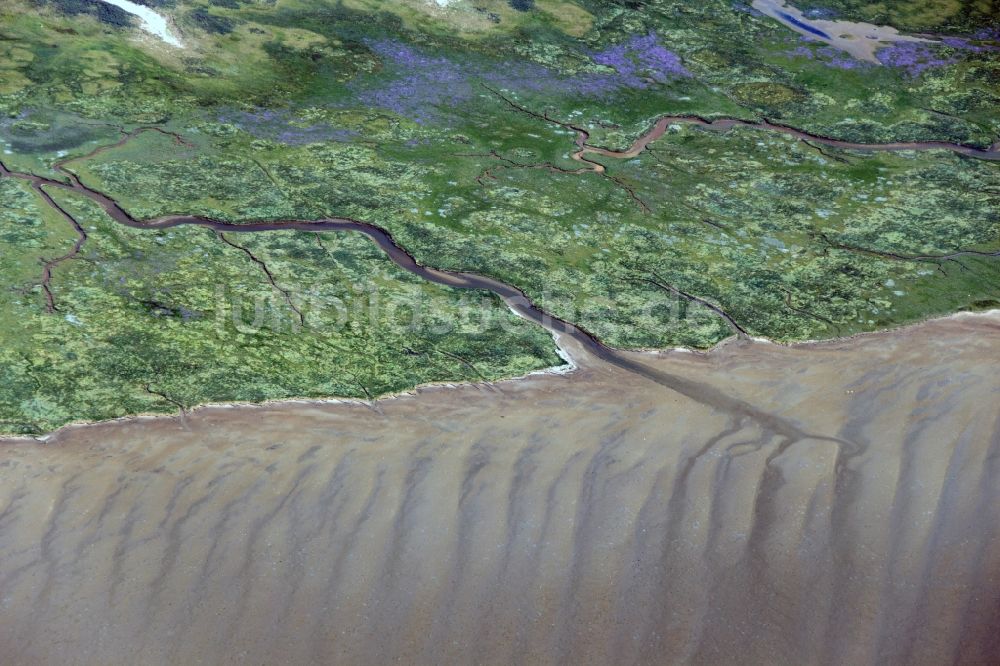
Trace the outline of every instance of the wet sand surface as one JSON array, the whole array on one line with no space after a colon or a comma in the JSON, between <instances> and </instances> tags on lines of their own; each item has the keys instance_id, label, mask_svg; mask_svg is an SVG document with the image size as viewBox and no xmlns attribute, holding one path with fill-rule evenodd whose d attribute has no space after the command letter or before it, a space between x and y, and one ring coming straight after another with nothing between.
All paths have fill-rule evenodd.
<instances>
[{"instance_id":1,"label":"wet sand surface","mask_svg":"<svg viewBox=\"0 0 1000 666\"><path fill-rule=\"evenodd\" d=\"M0 657L3 664L260 664L507 663L884 664L997 663L1000 645L1000 313L943 319L888 334L789 348L751 341L731 342L706 355L679 352L627 355L635 362L702 388L685 395L625 369L583 355L579 372L478 386L431 388L370 406L358 404L278 404L255 408L205 408L181 418L144 419L65 429L47 443L9 442L0 445Z\"/></svg>"},{"instance_id":2,"label":"wet sand surface","mask_svg":"<svg viewBox=\"0 0 1000 666\"><path fill-rule=\"evenodd\" d=\"M876 51L894 42L932 42L933 40L902 34L896 29L890 26L879 26L869 23L840 20L808 19L799 9L787 4L785 0L754 0L751 6L766 15L777 20L789 28L805 36L815 39L820 39L832 46L849 54L855 58L879 64Z\"/></svg>"}]
</instances>

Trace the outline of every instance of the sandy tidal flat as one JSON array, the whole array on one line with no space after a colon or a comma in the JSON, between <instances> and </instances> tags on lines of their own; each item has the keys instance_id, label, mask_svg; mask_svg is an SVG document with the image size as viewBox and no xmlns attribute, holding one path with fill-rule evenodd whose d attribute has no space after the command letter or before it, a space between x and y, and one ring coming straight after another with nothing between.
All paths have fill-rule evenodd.
<instances>
[{"instance_id":1,"label":"sandy tidal flat","mask_svg":"<svg viewBox=\"0 0 1000 666\"><path fill-rule=\"evenodd\" d=\"M933 40L901 34L898 30L890 26L879 26L867 23L838 20L808 19L799 9L787 4L785 0L754 0L751 7L779 21L791 29L811 39L818 38L836 48L849 54L855 58L876 64L880 62L876 56L878 50L894 42L923 42L932 43Z\"/></svg>"},{"instance_id":2,"label":"sandy tidal flat","mask_svg":"<svg viewBox=\"0 0 1000 666\"><path fill-rule=\"evenodd\" d=\"M0 660L5 664L369 664L398 663L737 664L996 664L1000 647L1000 315L957 316L897 332L832 343L783 347L754 342L726 344L709 354L634 354L685 392L586 358L571 376L545 375L488 386L431 389L374 404L292 404L198 411L181 419L149 419L66 429L47 443L11 442L0 447Z\"/></svg>"}]
</instances>

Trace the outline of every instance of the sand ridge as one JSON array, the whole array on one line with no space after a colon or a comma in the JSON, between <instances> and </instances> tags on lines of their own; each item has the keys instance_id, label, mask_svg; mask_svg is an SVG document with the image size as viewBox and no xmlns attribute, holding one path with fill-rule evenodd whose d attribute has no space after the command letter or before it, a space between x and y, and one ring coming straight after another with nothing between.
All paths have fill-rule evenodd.
<instances>
[{"instance_id":1,"label":"sand ridge","mask_svg":"<svg viewBox=\"0 0 1000 666\"><path fill-rule=\"evenodd\" d=\"M584 358L572 375L539 375L490 387L429 388L378 404L275 404L254 408L207 408L176 419L160 418L68 428L45 443L3 443L0 461L0 652L7 664L330 663L653 663L738 664L812 663L891 664L985 663L997 653L1000 473L1000 314L956 316L888 333L793 347L736 340L705 354L672 352L633 354L636 362L720 392L815 435L790 443L762 421L690 398L621 369Z\"/></svg>"}]
</instances>

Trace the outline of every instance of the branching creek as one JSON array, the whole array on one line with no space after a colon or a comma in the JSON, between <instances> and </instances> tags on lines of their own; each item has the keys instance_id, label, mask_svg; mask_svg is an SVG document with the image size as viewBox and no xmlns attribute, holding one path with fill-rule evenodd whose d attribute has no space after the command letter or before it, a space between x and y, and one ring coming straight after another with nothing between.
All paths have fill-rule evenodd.
<instances>
[{"instance_id":1,"label":"branching creek","mask_svg":"<svg viewBox=\"0 0 1000 666\"><path fill-rule=\"evenodd\" d=\"M64 159L52 166L68 180L62 181L29 173L13 171L0 161L0 176L27 181L42 199L73 226L78 238L71 251L56 259L45 261L41 283L50 313L57 309L50 284L53 269L61 262L72 259L80 250L88 237L82 226L46 192L46 188L57 188L82 195L99 205L114 221L130 228L156 230L185 226L203 227L215 231L222 241L247 252L221 235L290 230L309 232L349 231L365 234L400 268L430 282L455 288L485 290L501 298L515 314L551 332L560 347L571 356L590 356L718 410L729 418L734 425L753 422L782 442L768 460L775 458L793 444L802 440L825 441L838 444L840 464L859 448L857 444L837 437L806 432L795 422L777 414L770 413L703 383L655 369L640 361L638 355L613 349L585 330L540 308L519 288L482 275L438 269L421 264L384 229L372 223L344 217L331 217L314 220L286 220L231 222L193 215L170 215L148 220L137 220L111 197L85 184L66 165L70 162L89 158L125 143L140 133L153 131L171 136L179 143L185 143L180 136L155 127L144 127L125 133L120 141L97 148L87 155ZM576 132L577 151L571 156L586 167L566 173L596 173L606 177L604 166L587 158L588 153L618 159L632 159L676 123L691 123L713 130L726 130L739 126L785 133L800 139L840 148L865 151L945 150L980 159L1000 160L1000 142L986 149L939 141L859 144L820 136L766 121L757 123L729 118L712 120L691 116L663 116L626 150L618 151L589 145L589 132L577 126L525 108L492 90L515 110ZM709 308L729 323L738 337L745 338L747 333L719 307L695 296L689 298ZM521 165L562 171L554 165ZM567 339L573 342L573 354L565 350ZM279 288L265 268L272 285Z\"/></svg>"}]
</instances>

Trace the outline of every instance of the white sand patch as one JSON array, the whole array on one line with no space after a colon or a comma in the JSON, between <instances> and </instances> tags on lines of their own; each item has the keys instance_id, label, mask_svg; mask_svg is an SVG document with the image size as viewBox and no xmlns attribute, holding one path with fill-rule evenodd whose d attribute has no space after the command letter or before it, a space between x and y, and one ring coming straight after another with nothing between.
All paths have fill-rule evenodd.
<instances>
[{"instance_id":1,"label":"white sand patch","mask_svg":"<svg viewBox=\"0 0 1000 666\"><path fill-rule=\"evenodd\" d=\"M172 32L165 17L149 8L127 0L93 0L97 2L106 2L140 18L141 22L141 28L145 31L156 36L167 44L177 47L183 47L182 43Z\"/></svg>"}]
</instances>

